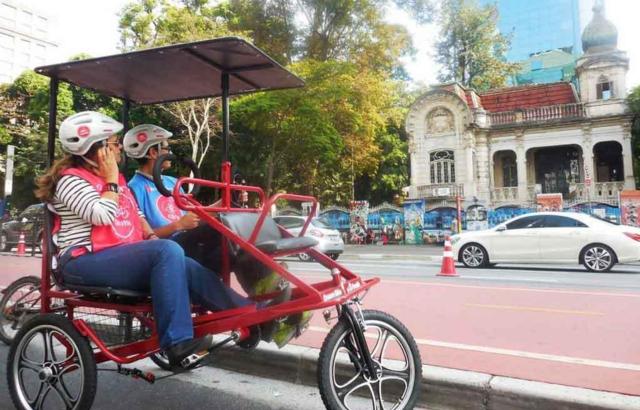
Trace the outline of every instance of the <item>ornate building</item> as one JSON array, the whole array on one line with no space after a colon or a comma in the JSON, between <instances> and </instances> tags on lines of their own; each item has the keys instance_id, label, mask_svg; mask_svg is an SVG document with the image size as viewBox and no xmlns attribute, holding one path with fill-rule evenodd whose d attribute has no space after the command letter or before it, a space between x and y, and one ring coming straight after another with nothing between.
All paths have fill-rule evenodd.
<instances>
[{"instance_id":1,"label":"ornate building","mask_svg":"<svg viewBox=\"0 0 640 410\"><path fill-rule=\"evenodd\" d=\"M534 203L537 193L562 193L566 205L588 202L616 203L619 191L634 188L630 135L631 117L625 104L628 61L626 53L617 49L617 30L604 16L603 6L596 4L591 22L585 28L582 35L583 55L576 62L579 91L571 82L564 82L497 89L481 93L454 83L435 86L415 101L406 118L406 128L410 136L411 184L407 189L410 199L425 198L429 209L455 205L456 196L462 196L466 206L479 203L494 208L509 206L526 207Z\"/></svg>"}]
</instances>

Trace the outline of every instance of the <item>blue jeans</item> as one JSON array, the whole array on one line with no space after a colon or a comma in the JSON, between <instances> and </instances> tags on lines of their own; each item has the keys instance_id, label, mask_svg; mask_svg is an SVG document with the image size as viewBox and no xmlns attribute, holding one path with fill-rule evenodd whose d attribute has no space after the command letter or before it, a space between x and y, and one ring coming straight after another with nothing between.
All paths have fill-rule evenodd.
<instances>
[{"instance_id":1,"label":"blue jeans","mask_svg":"<svg viewBox=\"0 0 640 410\"><path fill-rule=\"evenodd\" d=\"M109 248L95 253L89 253L66 261L63 256L62 274L64 282L70 284L106 287L143 291L150 291L160 346L164 349L177 343L193 338L193 326L191 316L190 297L192 302L212 311L242 306L252 303L223 284L217 275L190 258L185 257L182 248L172 240L151 240Z\"/></svg>"}]
</instances>

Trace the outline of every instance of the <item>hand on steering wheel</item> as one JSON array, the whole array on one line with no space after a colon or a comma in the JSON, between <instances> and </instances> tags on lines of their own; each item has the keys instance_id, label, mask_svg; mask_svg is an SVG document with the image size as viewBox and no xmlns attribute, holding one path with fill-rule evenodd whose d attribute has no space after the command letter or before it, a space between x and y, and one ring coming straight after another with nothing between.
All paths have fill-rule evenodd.
<instances>
[{"instance_id":1,"label":"hand on steering wheel","mask_svg":"<svg viewBox=\"0 0 640 410\"><path fill-rule=\"evenodd\" d=\"M175 161L179 158L174 154L165 154L158 157L155 162L153 169L153 180L159 192L164 196L172 196L172 192L165 187L162 178L162 165L164 161ZM180 159L181 163L191 169L194 178L200 178L200 171L194 160L184 157ZM189 193L194 196L198 194L200 190L200 185L193 185L193 187Z\"/></svg>"}]
</instances>

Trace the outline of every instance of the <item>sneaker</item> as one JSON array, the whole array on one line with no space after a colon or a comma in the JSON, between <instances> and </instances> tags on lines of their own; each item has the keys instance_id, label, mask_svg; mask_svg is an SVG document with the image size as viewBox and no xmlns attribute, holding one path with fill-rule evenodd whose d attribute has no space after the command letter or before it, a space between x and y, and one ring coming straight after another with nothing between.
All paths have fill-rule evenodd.
<instances>
[{"instance_id":1,"label":"sneaker","mask_svg":"<svg viewBox=\"0 0 640 410\"><path fill-rule=\"evenodd\" d=\"M201 338L184 341L171 346L167 349L165 349L169 362L172 367L180 367L183 360L193 354L203 352L207 350L212 346L213 338L210 334Z\"/></svg>"},{"instance_id":2,"label":"sneaker","mask_svg":"<svg viewBox=\"0 0 640 410\"><path fill-rule=\"evenodd\" d=\"M313 314L310 310L299 314L289 316L284 320L278 323L278 326L273 336L273 340L280 349L287 344L294 338L301 336L303 332L307 329Z\"/></svg>"}]
</instances>

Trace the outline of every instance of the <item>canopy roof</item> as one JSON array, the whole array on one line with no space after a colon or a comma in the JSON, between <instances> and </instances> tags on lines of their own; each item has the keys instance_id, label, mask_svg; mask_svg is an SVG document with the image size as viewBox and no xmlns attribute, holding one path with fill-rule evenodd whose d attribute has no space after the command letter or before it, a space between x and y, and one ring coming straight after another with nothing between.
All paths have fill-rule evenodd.
<instances>
[{"instance_id":1,"label":"canopy roof","mask_svg":"<svg viewBox=\"0 0 640 410\"><path fill-rule=\"evenodd\" d=\"M39 67L35 69L37 73L84 88L91 89L103 94L129 101L141 105L211 97L222 95L222 73L229 73L229 95L268 90L302 87L304 82L253 45L242 39L234 37L225 37L216 39L180 44L85 60Z\"/></svg>"}]
</instances>

